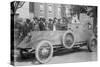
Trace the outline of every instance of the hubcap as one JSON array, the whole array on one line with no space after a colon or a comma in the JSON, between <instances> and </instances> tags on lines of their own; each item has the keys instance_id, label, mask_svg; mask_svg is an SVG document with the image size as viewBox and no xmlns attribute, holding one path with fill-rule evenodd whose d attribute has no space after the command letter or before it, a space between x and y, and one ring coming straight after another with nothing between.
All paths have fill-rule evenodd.
<instances>
[{"instance_id":1,"label":"hubcap","mask_svg":"<svg viewBox=\"0 0 100 67\"><path fill-rule=\"evenodd\" d=\"M45 44L41 46L40 45L39 53L40 54L38 54L41 60L45 60L46 59L50 56L50 52L51 50L49 44L45 43L47 44Z\"/></svg>"},{"instance_id":2,"label":"hubcap","mask_svg":"<svg viewBox=\"0 0 100 67\"><path fill-rule=\"evenodd\" d=\"M72 45L74 41L73 35L70 33L68 34L67 34L65 39L65 43L68 47L72 46Z\"/></svg>"}]
</instances>

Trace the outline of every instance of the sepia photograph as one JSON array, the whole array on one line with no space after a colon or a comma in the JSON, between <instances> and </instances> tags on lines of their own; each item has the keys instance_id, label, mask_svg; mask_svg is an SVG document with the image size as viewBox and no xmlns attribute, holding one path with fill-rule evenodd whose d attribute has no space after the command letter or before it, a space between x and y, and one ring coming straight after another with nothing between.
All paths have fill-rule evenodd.
<instances>
[{"instance_id":1,"label":"sepia photograph","mask_svg":"<svg viewBox=\"0 0 100 67\"><path fill-rule=\"evenodd\" d=\"M10 30L11 28L11 47L10 51L11 51L10 57L11 65L18 66L38 65L45 64L52 64L67 63L82 62L97 61L97 44L98 46L97 39L98 37L97 32L98 34L97 27L98 24L97 21L98 16L97 18L98 11L97 13L98 8L97 6L87 5L66 4L56 3L34 2L22 1L12 1L10 4L10 8L11 14L10 12L11 20Z\"/></svg>"}]
</instances>

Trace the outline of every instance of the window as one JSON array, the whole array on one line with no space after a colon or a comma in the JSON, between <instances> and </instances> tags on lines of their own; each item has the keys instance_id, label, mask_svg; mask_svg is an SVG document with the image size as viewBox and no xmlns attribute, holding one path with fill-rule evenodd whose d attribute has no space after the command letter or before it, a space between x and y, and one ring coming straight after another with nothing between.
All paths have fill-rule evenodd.
<instances>
[{"instance_id":1,"label":"window","mask_svg":"<svg viewBox=\"0 0 100 67\"><path fill-rule=\"evenodd\" d=\"M40 12L43 12L44 10L44 5L42 4L40 4Z\"/></svg>"},{"instance_id":2,"label":"window","mask_svg":"<svg viewBox=\"0 0 100 67\"><path fill-rule=\"evenodd\" d=\"M58 7L58 11L57 15L60 19L61 13L61 9L62 8Z\"/></svg>"},{"instance_id":3,"label":"window","mask_svg":"<svg viewBox=\"0 0 100 67\"><path fill-rule=\"evenodd\" d=\"M49 13L52 13L52 5L48 5L48 9Z\"/></svg>"}]
</instances>

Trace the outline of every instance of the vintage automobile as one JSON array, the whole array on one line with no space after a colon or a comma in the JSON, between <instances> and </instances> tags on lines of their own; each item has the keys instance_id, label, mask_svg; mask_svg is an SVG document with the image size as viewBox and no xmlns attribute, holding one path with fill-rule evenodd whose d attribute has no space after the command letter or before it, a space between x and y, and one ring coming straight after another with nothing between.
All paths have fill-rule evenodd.
<instances>
[{"instance_id":1,"label":"vintage automobile","mask_svg":"<svg viewBox=\"0 0 100 67\"><path fill-rule=\"evenodd\" d=\"M16 48L20 50L20 55L23 56L24 56L24 53L35 53L35 56L38 62L42 63L46 63L49 62L53 55L54 51L54 49L58 47L58 46L68 49L78 48L84 46L84 45L87 46L88 50L91 52L96 50L96 45L97 41L95 35L94 37L93 28L93 18L90 17L83 13L81 14L80 15L79 20L75 19L73 19L71 23L68 24L68 28L67 30L63 30L62 32L62 30L50 31L34 31L29 33L28 36L26 36L24 40L18 45L17 46Z\"/></svg>"}]
</instances>

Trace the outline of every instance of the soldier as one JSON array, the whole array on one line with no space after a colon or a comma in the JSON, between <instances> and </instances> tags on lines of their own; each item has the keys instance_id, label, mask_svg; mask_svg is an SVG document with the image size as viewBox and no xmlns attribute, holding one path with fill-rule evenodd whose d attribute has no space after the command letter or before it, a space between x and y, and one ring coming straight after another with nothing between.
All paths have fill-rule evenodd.
<instances>
[{"instance_id":1,"label":"soldier","mask_svg":"<svg viewBox=\"0 0 100 67\"><path fill-rule=\"evenodd\" d=\"M40 21L36 16L34 19L34 31L39 31L40 30L39 27L39 21Z\"/></svg>"},{"instance_id":2,"label":"soldier","mask_svg":"<svg viewBox=\"0 0 100 67\"><path fill-rule=\"evenodd\" d=\"M44 19L42 18L40 18L39 27L40 31L41 31L45 30Z\"/></svg>"},{"instance_id":3,"label":"soldier","mask_svg":"<svg viewBox=\"0 0 100 67\"><path fill-rule=\"evenodd\" d=\"M58 22L56 16L53 21L53 31L56 31L56 23Z\"/></svg>"},{"instance_id":4,"label":"soldier","mask_svg":"<svg viewBox=\"0 0 100 67\"><path fill-rule=\"evenodd\" d=\"M78 17L78 15L76 13L72 18L72 23L80 23Z\"/></svg>"},{"instance_id":5,"label":"soldier","mask_svg":"<svg viewBox=\"0 0 100 67\"><path fill-rule=\"evenodd\" d=\"M46 19L44 17L43 20L44 30L46 30Z\"/></svg>"},{"instance_id":6,"label":"soldier","mask_svg":"<svg viewBox=\"0 0 100 67\"><path fill-rule=\"evenodd\" d=\"M53 30L53 21L54 20L50 19L49 20L48 26L49 30Z\"/></svg>"}]
</instances>

